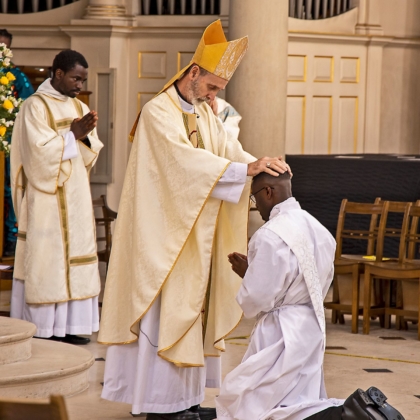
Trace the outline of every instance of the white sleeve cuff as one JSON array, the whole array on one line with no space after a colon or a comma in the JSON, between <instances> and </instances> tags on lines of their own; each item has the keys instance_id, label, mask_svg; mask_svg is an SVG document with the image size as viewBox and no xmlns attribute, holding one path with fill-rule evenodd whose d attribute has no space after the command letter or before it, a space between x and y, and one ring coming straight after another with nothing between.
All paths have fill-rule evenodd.
<instances>
[{"instance_id":1,"label":"white sleeve cuff","mask_svg":"<svg viewBox=\"0 0 420 420\"><path fill-rule=\"evenodd\" d=\"M245 184L247 177L248 165L244 163L232 162L226 170L220 179L218 184L231 183Z\"/></svg>"},{"instance_id":2,"label":"white sleeve cuff","mask_svg":"<svg viewBox=\"0 0 420 420\"><path fill-rule=\"evenodd\" d=\"M78 154L77 141L76 140L73 132L69 131L63 136L64 138L64 149L63 154L62 161L64 161L75 158L79 155Z\"/></svg>"},{"instance_id":3,"label":"white sleeve cuff","mask_svg":"<svg viewBox=\"0 0 420 420\"><path fill-rule=\"evenodd\" d=\"M224 201L231 202L237 204L239 201L243 191L246 182L247 176L248 165L242 163L232 162L226 170L215 187L211 195L213 197Z\"/></svg>"}]
</instances>

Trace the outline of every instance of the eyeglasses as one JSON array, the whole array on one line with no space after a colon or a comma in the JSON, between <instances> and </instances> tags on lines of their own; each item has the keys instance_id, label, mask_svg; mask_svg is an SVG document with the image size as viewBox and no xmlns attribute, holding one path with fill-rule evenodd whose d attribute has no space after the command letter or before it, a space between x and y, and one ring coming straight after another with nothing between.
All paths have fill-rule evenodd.
<instances>
[{"instance_id":1,"label":"eyeglasses","mask_svg":"<svg viewBox=\"0 0 420 420\"><path fill-rule=\"evenodd\" d=\"M255 195L259 193L261 191L267 188L273 189L275 188L270 186L266 186L262 188L253 194L252 193L249 197L251 201L255 204L256 204L256 202Z\"/></svg>"}]
</instances>

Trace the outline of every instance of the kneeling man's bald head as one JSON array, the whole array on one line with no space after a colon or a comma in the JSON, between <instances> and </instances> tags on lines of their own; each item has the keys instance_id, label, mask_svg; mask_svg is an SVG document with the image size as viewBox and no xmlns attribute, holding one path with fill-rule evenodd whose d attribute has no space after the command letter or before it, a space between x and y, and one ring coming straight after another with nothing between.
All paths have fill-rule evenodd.
<instances>
[{"instance_id":1,"label":"kneeling man's bald head","mask_svg":"<svg viewBox=\"0 0 420 420\"><path fill-rule=\"evenodd\" d=\"M253 178L251 190L251 197L256 204L258 210L265 221L269 221L270 212L274 206L292 197L291 182L291 178L289 173L280 174L276 177L264 172L262 172Z\"/></svg>"}]
</instances>

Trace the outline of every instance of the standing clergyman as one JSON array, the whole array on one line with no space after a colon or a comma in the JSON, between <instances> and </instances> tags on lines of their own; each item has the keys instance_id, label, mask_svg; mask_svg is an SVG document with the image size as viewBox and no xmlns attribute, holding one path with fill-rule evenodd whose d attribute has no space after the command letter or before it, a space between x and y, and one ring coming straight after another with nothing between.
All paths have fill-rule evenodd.
<instances>
[{"instance_id":1,"label":"standing clergyman","mask_svg":"<svg viewBox=\"0 0 420 420\"><path fill-rule=\"evenodd\" d=\"M87 78L88 65L84 57L76 51L64 50L55 57L52 69L53 77L42 84L34 95L25 101L16 120L13 135L11 154L11 168L13 201L19 227L14 272L11 308L11 316L33 322L37 327L36 337L49 338L74 344L87 344L90 340L75 334L90 335L99 328L98 300L100 289L94 218L89 180L89 174L103 145L97 137L96 130L97 114L76 98Z\"/></svg>"},{"instance_id":2,"label":"standing clergyman","mask_svg":"<svg viewBox=\"0 0 420 420\"><path fill-rule=\"evenodd\" d=\"M290 168L279 158L264 158L257 160L243 150L237 139L228 135L208 104L227 84L247 50L247 37L227 42L219 20L206 29L190 64L169 81L161 93L145 105L139 118L122 193L105 291L99 341L105 344L121 344L107 349L103 398L132 404L132 414L147 413L147 420L206 420L216 418L215 409L204 409L198 405L204 400L204 386L220 387L220 352L225 350L224 339L238 324L242 313L234 298L240 285L239 279L230 269L225 256L236 249L245 251L247 245L248 191L247 178L263 171L276 175L270 168L282 173Z\"/></svg>"}]
</instances>

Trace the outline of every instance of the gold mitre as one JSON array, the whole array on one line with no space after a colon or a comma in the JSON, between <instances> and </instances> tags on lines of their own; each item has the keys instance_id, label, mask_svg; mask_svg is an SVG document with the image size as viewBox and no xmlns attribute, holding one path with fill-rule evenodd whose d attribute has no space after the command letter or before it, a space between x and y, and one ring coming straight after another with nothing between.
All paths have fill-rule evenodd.
<instances>
[{"instance_id":1,"label":"gold mitre","mask_svg":"<svg viewBox=\"0 0 420 420\"><path fill-rule=\"evenodd\" d=\"M232 41L227 41L222 26L221 21L217 20L209 25L205 30L201 38L198 46L189 64L178 72L163 88L160 93L168 88L184 74L188 68L195 64L215 75L229 81L245 54L248 48L248 36Z\"/></svg>"},{"instance_id":2,"label":"gold mitre","mask_svg":"<svg viewBox=\"0 0 420 420\"><path fill-rule=\"evenodd\" d=\"M248 47L248 36L228 42L226 39L220 20L217 20L208 26L205 30L193 57L189 65L196 64L215 75L229 81L245 54Z\"/></svg>"},{"instance_id":3,"label":"gold mitre","mask_svg":"<svg viewBox=\"0 0 420 420\"><path fill-rule=\"evenodd\" d=\"M246 36L236 40L231 41L227 41L222 27L221 21L217 20L209 25L205 30L201 38L193 57L188 65L182 69L173 77L167 82L163 88L157 95L168 89L172 85L195 63L202 68L215 75L229 81L243 58L248 48L248 37ZM135 132L139 121L140 113L139 113L128 138L133 141Z\"/></svg>"}]
</instances>

